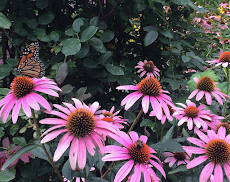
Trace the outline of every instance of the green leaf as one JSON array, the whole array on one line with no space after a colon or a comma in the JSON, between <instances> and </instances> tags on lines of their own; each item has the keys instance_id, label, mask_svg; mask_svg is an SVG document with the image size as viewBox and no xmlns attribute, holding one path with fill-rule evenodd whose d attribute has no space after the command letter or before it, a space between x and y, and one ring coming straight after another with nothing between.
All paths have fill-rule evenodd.
<instances>
[{"instance_id":1,"label":"green leaf","mask_svg":"<svg viewBox=\"0 0 230 182\"><path fill-rule=\"evenodd\" d=\"M25 36L28 35L28 31L22 28L15 28L14 31L21 36Z\"/></svg>"},{"instance_id":2,"label":"green leaf","mask_svg":"<svg viewBox=\"0 0 230 182\"><path fill-rule=\"evenodd\" d=\"M57 75L56 73L55 79L58 84L62 84L68 74L69 68L67 63L65 62L61 64L58 68Z\"/></svg>"},{"instance_id":3,"label":"green leaf","mask_svg":"<svg viewBox=\"0 0 230 182\"><path fill-rule=\"evenodd\" d=\"M182 59L184 63L189 62L190 61L190 57L186 56L187 55L182 55Z\"/></svg>"},{"instance_id":4,"label":"green leaf","mask_svg":"<svg viewBox=\"0 0 230 182\"><path fill-rule=\"evenodd\" d=\"M73 181L72 180L74 176L75 171L71 169L71 167L68 159L63 166L62 171L62 175L66 177L65 178L69 180L69 181Z\"/></svg>"},{"instance_id":5,"label":"green leaf","mask_svg":"<svg viewBox=\"0 0 230 182\"><path fill-rule=\"evenodd\" d=\"M61 94L64 95L71 92L73 90L73 86L69 84L67 84L62 87L61 88L62 91Z\"/></svg>"},{"instance_id":6,"label":"green leaf","mask_svg":"<svg viewBox=\"0 0 230 182\"><path fill-rule=\"evenodd\" d=\"M43 28L35 28L33 31L33 33L37 36L46 35L46 30Z\"/></svg>"},{"instance_id":7,"label":"green leaf","mask_svg":"<svg viewBox=\"0 0 230 182\"><path fill-rule=\"evenodd\" d=\"M74 21L72 26L74 31L76 32L80 32L80 28L84 23L82 19L80 18L79 18L75 20Z\"/></svg>"},{"instance_id":8,"label":"green leaf","mask_svg":"<svg viewBox=\"0 0 230 182\"><path fill-rule=\"evenodd\" d=\"M70 28L65 31L65 35L70 36L72 36L76 34L76 32L72 29L74 28Z\"/></svg>"},{"instance_id":9,"label":"green leaf","mask_svg":"<svg viewBox=\"0 0 230 182\"><path fill-rule=\"evenodd\" d=\"M0 3L0 11L3 11L5 8L8 2L8 0L1 0Z\"/></svg>"},{"instance_id":10,"label":"green leaf","mask_svg":"<svg viewBox=\"0 0 230 182\"><path fill-rule=\"evenodd\" d=\"M77 58L84 58L86 55L87 57L87 55L89 52L89 46L88 42L85 42L84 44L83 42L80 50L75 56Z\"/></svg>"},{"instance_id":11,"label":"green leaf","mask_svg":"<svg viewBox=\"0 0 230 182\"><path fill-rule=\"evenodd\" d=\"M96 68L98 66L98 62L97 62L91 58L86 58L86 60L85 58L83 62L84 66L84 67L92 69Z\"/></svg>"},{"instance_id":12,"label":"green leaf","mask_svg":"<svg viewBox=\"0 0 230 182\"><path fill-rule=\"evenodd\" d=\"M188 170L186 166L187 165L181 165L172 170L167 173L170 174L174 174L179 172L183 172Z\"/></svg>"},{"instance_id":13,"label":"green leaf","mask_svg":"<svg viewBox=\"0 0 230 182\"><path fill-rule=\"evenodd\" d=\"M163 30L159 31L159 32L166 37L173 39L173 35L168 31L166 30Z\"/></svg>"},{"instance_id":14,"label":"green leaf","mask_svg":"<svg viewBox=\"0 0 230 182\"><path fill-rule=\"evenodd\" d=\"M151 44L156 40L158 36L158 32L154 30L150 30L146 35L144 38L144 45L147 46Z\"/></svg>"},{"instance_id":15,"label":"green leaf","mask_svg":"<svg viewBox=\"0 0 230 182\"><path fill-rule=\"evenodd\" d=\"M6 88L0 88L0 95L2 95L6 96L10 91L10 89Z\"/></svg>"},{"instance_id":16,"label":"green leaf","mask_svg":"<svg viewBox=\"0 0 230 182\"><path fill-rule=\"evenodd\" d=\"M67 56L72 55L76 55L74 54L78 53L81 48L81 44L77 38L71 38L64 40L60 43L63 45L62 52L64 54Z\"/></svg>"},{"instance_id":17,"label":"green leaf","mask_svg":"<svg viewBox=\"0 0 230 182\"><path fill-rule=\"evenodd\" d=\"M13 136L19 129L19 125L17 124L15 124L11 126L10 129L10 134Z\"/></svg>"},{"instance_id":18,"label":"green leaf","mask_svg":"<svg viewBox=\"0 0 230 182\"><path fill-rule=\"evenodd\" d=\"M52 31L49 35L52 40L56 42L59 40L59 34L57 32L53 31Z\"/></svg>"},{"instance_id":19,"label":"green leaf","mask_svg":"<svg viewBox=\"0 0 230 182\"><path fill-rule=\"evenodd\" d=\"M90 26L86 28L82 33L81 38L81 42L86 42L87 41L97 32L98 28L99 27L92 26Z\"/></svg>"},{"instance_id":20,"label":"green leaf","mask_svg":"<svg viewBox=\"0 0 230 182\"><path fill-rule=\"evenodd\" d=\"M114 32L110 31L106 31L102 33L100 37L100 40L103 42L110 42L114 37Z\"/></svg>"},{"instance_id":21,"label":"green leaf","mask_svg":"<svg viewBox=\"0 0 230 182\"><path fill-rule=\"evenodd\" d=\"M159 142L155 144L150 145L151 148L156 149L163 150L163 151L178 152L184 152L183 147L182 149L182 145L179 144L179 143L172 140L170 140L163 142Z\"/></svg>"},{"instance_id":22,"label":"green leaf","mask_svg":"<svg viewBox=\"0 0 230 182\"><path fill-rule=\"evenodd\" d=\"M48 0L36 0L36 6L42 10L43 9L47 7L48 7Z\"/></svg>"},{"instance_id":23,"label":"green leaf","mask_svg":"<svg viewBox=\"0 0 230 182\"><path fill-rule=\"evenodd\" d=\"M194 48L191 44L184 40L180 40L183 44L191 48Z\"/></svg>"},{"instance_id":24,"label":"green leaf","mask_svg":"<svg viewBox=\"0 0 230 182\"><path fill-rule=\"evenodd\" d=\"M91 182L110 182L106 180L99 177L91 177L87 179Z\"/></svg>"},{"instance_id":25,"label":"green leaf","mask_svg":"<svg viewBox=\"0 0 230 182\"><path fill-rule=\"evenodd\" d=\"M92 18L89 23L90 23L91 26L98 26L99 20L98 16L96 16Z\"/></svg>"},{"instance_id":26,"label":"green leaf","mask_svg":"<svg viewBox=\"0 0 230 182\"><path fill-rule=\"evenodd\" d=\"M0 65L0 79L2 79L6 77L12 70L12 67L8 65L4 64L5 65Z\"/></svg>"},{"instance_id":27,"label":"green leaf","mask_svg":"<svg viewBox=\"0 0 230 182\"><path fill-rule=\"evenodd\" d=\"M14 153L3 165L1 170L4 170L13 162L23 154L30 151L31 150L37 147L39 145L35 144L31 144L27 145L23 147Z\"/></svg>"},{"instance_id":28,"label":"green leaf","mask_svg":"<svg viewBox=\"0 0 230 182\"><path fill-rule=\"evenodd\" d=\"M37 26L38 25L37 20L33 19L29 19L27 22L27 26L31 29L35 29Z\"/></svg>"},{"instance_id":29,"label":"green leaf","mask_svg":"<svg viewBox=\"0 0 230 182\"><path fill-rule=\"evenodd\" d=\"M164 142L172 138L172 136L174 132L174 127L176 126L171 126L171 128L170 128L162 139L162 142Z\"/></svg>"},{"instance_id":30,"label":"green leaf","mask_svg":"<svg viewBox=\"0 0 230 182\"><path fill-rule=\"evenodd\" d=\"M8 182L14 179L16 174L16 170L14 169L4 169L6 170L1 170L0 173L0 181L3 182Z\"/></svg>"},{"instance_id":31,"label":"green leaf","mask_svg":"<svg viewBox=\"0 0 230 182\"><path fill-rule=\"evenodd\" d=\"M92 45L95 50L101 53L106 53L106 49L105 49L104 45L101 40L95 37L92 37L90 40L91 45Z\"/></svg>"},{"instance_id":32,"label":"green leaf","mask_svg":"<svg viewBox=\"0 0 230 182\"><path fill-rule=\"evenodd\" d=\"M25 138L23 137L15 137L14 136L13 141L16 145L25 146L27 143Z\"/></svg>"},{"instance_id":33,"label":"green leaf","mask_svg":"<svg viewBox=\"0 0 230 182\"><path fill-rule=\"evenodd\" d=\"M106 67L107 71L114 75L124 75L124 72L122 68L121 67L110 64L107 64Z\"/></svg>"},{"instance_id":34,"label":"green leaf","mask_svg":"<svg viewBox=\"0 0 230 182\"><path fill-rule=\"evenodd\" d=\"M46 25L52 22L55 17L55 14L50 11L49 11L45 13L40 16L38 20L38 23L42 25Z\"/></svg>"},{"instance_id":35,"label":"green leaf","mask_svg":"<svg viewBox=\"0 0 230 182\"><path fill-rule=\"evenodd\" d=\"M41 145L42 144L38 145L37 146L37 147L31 150L30 153L31 153L35 156L39 158L44 160L49 161L48 157L47 156L44 151L44 150ZM51 154L49 145L45 144L46 149L48 152L51 157L52 155Z\"/></svg>"},{"instance_id":36,"label":"green leaf","mask_svg":"<svg viewBox=\"0 0 230 182\"><path fill-rule=\"evenodd\" d=\"M10 20L6 18L6 16L2 13L0 11L0 28L5 29L10 29L10 28L12 24Z\"/></svg>"},{"instance_id":37,"label":"green leaf","mask_svg":"<svg viewBox=\"0 0 230 182\"><path fill-rule=\"evenodd\" d=\"M149 119L143 119L140 124L140 127L152 125L153 123L153 121Z\"/></svg>"}]
</instances>

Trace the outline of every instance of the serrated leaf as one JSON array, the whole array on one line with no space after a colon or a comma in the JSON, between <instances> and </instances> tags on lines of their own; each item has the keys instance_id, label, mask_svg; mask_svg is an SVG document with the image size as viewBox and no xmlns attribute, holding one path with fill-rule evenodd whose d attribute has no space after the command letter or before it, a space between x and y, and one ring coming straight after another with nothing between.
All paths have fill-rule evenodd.
<instances>
[{"instance_id":1,"label":"serrated leaf","mask_svg":"<svg viewBox=\"0 0 230 182\"><path fill-rule=\"evenodd\" d=\"M82 33L81 38L81 42L85 42L89 40L89 39L93 37L93 35L97 32L98 28L99 27L92 26L90 26L86 28Z\"/></svg>"},{"instance_id":2,"label":"serrated leaf","mask_svg":"<svg viewBox=\"0 0 230 182\"><path fill-rule=\"evenodd\" d=\"M124 75L124 72L122 68L111 64L107 64L106 67L107 71L114 75Z\"/></svg>"},{"instance_id":3,"label":"serrated leaf","mask_svg":"<svg viewBox=\"0 0 230 182\"><path fill-rule=\"evenodd\" d=\"M39 146L40 145L34 144L31 144L27 145L23 147L14 153L3 165L1 170L4 170L13 162L23 154L30 151L31 150Z\"/></svg>"},{"instance_id":4,"label":"serrated leaf","mask_svg":"<svg viewBox=\"0 0 230 182\"><path fill-rule=\"evenodd\" d=\"M151 30L145 35L144 40L144 45L147 46L151 44L156 40L158 36L158 32L154 30Z\"/></svg>"}]
</instances>

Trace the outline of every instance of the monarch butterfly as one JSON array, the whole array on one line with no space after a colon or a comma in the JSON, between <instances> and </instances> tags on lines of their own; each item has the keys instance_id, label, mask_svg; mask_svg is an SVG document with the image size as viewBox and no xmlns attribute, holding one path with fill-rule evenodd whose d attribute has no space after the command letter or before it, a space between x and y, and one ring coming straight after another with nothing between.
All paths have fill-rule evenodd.
<instances>
[{"instance_id":1,"label":"monarch butterfly","mask_svg":"<svg viewBox=\"0 0 230 182\"><path fill-rule=\"evenodd\" d=\"M24 75L27 76L39 78L43 77L45 73L45 67L44 65L39 58L39 46L38 42L34 42L29 45L29 47L24 50L23 55L18 63L18 64L17 68L13 69L19 73Z\"/></svg>"}]
</instances>

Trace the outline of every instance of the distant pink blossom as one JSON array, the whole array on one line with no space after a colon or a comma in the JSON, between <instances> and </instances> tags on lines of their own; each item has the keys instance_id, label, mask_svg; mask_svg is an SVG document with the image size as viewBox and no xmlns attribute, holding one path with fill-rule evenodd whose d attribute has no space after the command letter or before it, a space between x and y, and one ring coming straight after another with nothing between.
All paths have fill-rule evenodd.
<instances>
[{"instance_id":1,"label":"distant pink blossom","mask_svg":"<svg viewBox=\"0 0 230 182\"><path fill-rule=\"evenodd\" d=\"M154 64L152 61L143 60L145 61L139 61L137 66L135 66L135 68L139 68L140 69L136 72L138 73L143 72L139 75L142 77L146 75L144 74L147 74L147 76L152 76L156 77L156 78L160 76L158 72L160 71Z\"/></svg>"},{"instance_id":2,"label":"distant pink blossom","mask_svg":"<svg viewBox=\"0 0 230 182\"><path fill-rule=\"evenodd\" d=\"M165 163L169 163L169 167L172 167L176 162L178 167L180 165L183 164L187 164L189 162L190 158L190 156L187 156L189 155L183 152L165 152L161 155L167 157L164 161Z\"/></svg>"}]
</instances>

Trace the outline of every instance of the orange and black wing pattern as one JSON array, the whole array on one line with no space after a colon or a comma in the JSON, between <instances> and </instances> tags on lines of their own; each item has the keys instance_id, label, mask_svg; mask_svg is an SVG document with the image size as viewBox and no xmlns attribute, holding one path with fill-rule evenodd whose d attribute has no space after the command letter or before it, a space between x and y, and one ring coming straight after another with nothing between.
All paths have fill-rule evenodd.
<instances>
[{"instance_id":1,"label":"orange and black wing pattern","mask_svg":"<svg viewBox=\"0 0 230 182\"><path fill-rule=\"evenodd\" d=\"M44 76L45 72L45 67L44 65L39 58L39 44L38 42L34 42L29 45L29 47L24 50L23 55L18 63L18 65L16 69L15 67L15 71L26 76L40 78Z\"/></svg>"}]
</instances>

